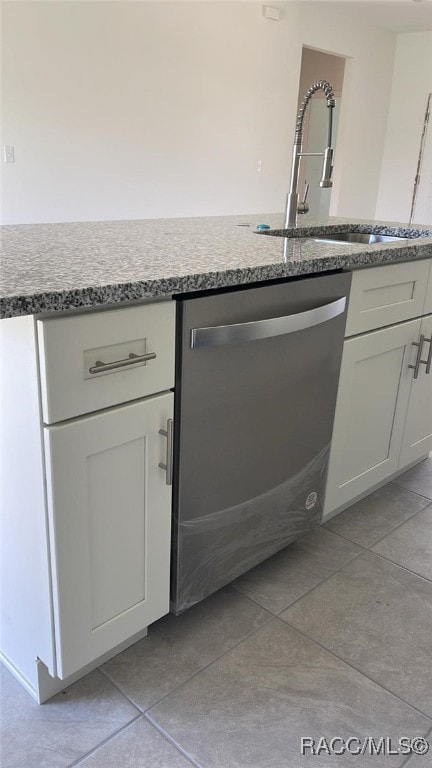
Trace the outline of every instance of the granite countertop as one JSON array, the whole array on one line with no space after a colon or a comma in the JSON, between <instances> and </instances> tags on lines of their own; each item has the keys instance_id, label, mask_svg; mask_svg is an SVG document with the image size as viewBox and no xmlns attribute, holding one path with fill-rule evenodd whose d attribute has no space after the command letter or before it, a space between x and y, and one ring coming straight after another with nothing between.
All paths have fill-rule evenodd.
<instances>
[{"instance_id":1,"label":"granite countertop","mask_svg":"<svg viewBox=\"0 0 432 768\"><path fill-rule=\"evenodd\" d=\"M275 237L254 232L257 224L265 222L280 233L283 226L284 214L256 215L125 221L14 225L3 226L0 277L0 318L124 303L192 291L244 284L276 278L324 272L335 269L351 269L361 266L432 257L432 227L348 219L330 219L325 223L309 223L294 230L285 230L286 237ZM369 245L318 243L308 237L347 229L365 231L378 230L383 233L405 235L414 238L408 242Z\"/></svg>"}]
</instances>

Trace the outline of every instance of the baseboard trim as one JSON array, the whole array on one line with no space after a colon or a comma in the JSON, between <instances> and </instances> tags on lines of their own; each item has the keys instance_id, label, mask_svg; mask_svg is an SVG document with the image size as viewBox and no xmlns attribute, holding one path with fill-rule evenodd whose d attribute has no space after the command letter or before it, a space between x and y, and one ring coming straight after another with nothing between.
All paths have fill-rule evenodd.
<instances>
[{"instance_id":1,"label":"baseboard trim","mask_svg":"<svg viewBox=\"0 0 432 768\"><path fill-rule=\"evenodd\" d=\"M106 662L127 648L146 637L148 630L147 627L124 641L75 673L63 679L51 676L45 664L39 659L35 659L37 680L38 682L37 687L33 686L9 658L0 650L0 659L6 667L38 703L42 704Z\"/></svg>"},{"instance_id":2,"label":"baseboard trim","mask_svg":"<svg viewBox=\"0 0 432 768\"><path fill-rule=\"evenodd\" d=\"M21 684L34 699L38 702L38 694L35 688L29 681L21 672L3 651L0 650L0 660L4 665L11 673Z\"/></svg>"}]
</instances>

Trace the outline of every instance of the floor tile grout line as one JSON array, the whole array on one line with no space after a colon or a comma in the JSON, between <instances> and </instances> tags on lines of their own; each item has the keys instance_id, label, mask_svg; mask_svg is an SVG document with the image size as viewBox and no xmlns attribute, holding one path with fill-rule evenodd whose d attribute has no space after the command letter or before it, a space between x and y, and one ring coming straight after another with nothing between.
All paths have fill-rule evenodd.
<instances>
[{"instance_id":1,"label":"floor tile grout line","mask_svg":"<svg viewBox=\"0 0 432 768\"><path fill-rule=\"evenodd\" d=\"M341 657L318 641L296 626L285 619L278 617L276 618L288 625L291 628L298 632L311 642L315 644L320 648L350 669L361 675L361 676L381 689L418 713L429 721L430 725L432 725L432 716L425 713L416 706L402 698L382 684L371 678L352 664ZM430 727L426 734L427 736L431 729Z\"/></svg>"},{"instance_id":2,"label":"floor tile grout line","mask_svg":"<svg viewBox=\"0 0 432 768\"><path fill-rule=\"evenodd\" d=\"M375 546L388 536L393 533L397 530L402 526L408 523L412 520L418 515L426 510L429 505L427 504L404 521L395 526L394 528L371 545L369 546ZM367 548L370 549L370 547ZM431 503L432 505L432 500Z\"/></svg>"},{"instance_id":3,"label":"floor tile grout line","mask_svg":"<svg viewBox=\"0 0 432 768\"><path fill-rule=\"evenodd\" d=\"M429 497L414 490L410 488L406 488L396 482L397 477L392 480L389 480L387 484L395 485L396 486L402 490L404 490L409 493L420 496L420 497L428 499L432 502L432 498ZM385 487L385 486L381 486L382 487L376 490L379 490ZM372 491L373 495L374 491Z\"/></svg>"},{"instance_id":4,"label":"floor tile grout line","mask_svg":"<svg viewBox=\"0 0 432 768\"><path fill-rule=\"evenodd\" d=\"M158 705L184 685L189 682L197 675L206 669L255 633L275 619L275 615L245 596L241 596L258 607L268 615L268 618L259 626L250 632L229 648L210 661L203 667L198 670L192 675L180 683L161 698L152 703L148 708L142 709L128 696L124 692L120 686L114 682L106 671L99 668L102 673L119 691L133 706L139 710L140 714L154 726L169 743L173 744L180 753L188 758L198 768L202 767L187 753L183 751L171 736L161 728L158 727L152 717L148 715L150 709ZM73 768L72 765L67 768Z\"/></svg>"},{"instance_id":5,"label":"floor tile grout line","mask_svg":"<svg viewBox=\"0 0 432 768\"><path fill-rule=\"evenodd\" d=\"M348 538L339 532L333 530L328 528L325 529L337 536L344 541L350 543L350 544L354 544L363 550L363 553L369 551L364 545L357 543L359 542L354 542L353 540Z\"/></svg>"},{"instance_id":6,"label":"floor tile grout line","mask_svg":"<svg viewBox=\"0 0 432 768\"><path fill-rule=\"evenodd\" d=\"M139 712L133 719L108 736L99 743L93 748L87 752L82 755L67 766L67 768L75 768L75 766L79 766L81 762L85 760L107 744L113 740L120 734L125 731L140 719L144 719L143 713Z\"/></svg>"},{"instance_id":7,"label":"floor tile grout line","mask_svg":"<svg viewBox=\"0 0 432 768\"><path fill-rule=\"evenodd\" d=\"M293 601L289 603L277 613L272 614L273 618L277 618L286 610L308 595L331 578L343 568L357 558L364 554L364 551L357 553L334 571L323 579L317 584L313 586L304 593L298 597ZM262 608L263 606L253 600L253 598L247 596L240 593L241 594L246 597L257 605Z\"/></svg>"},{"instance_id":8,"label":"floor tile grout line","mask_svg":"<svg viewBox=\"0 0 432 768\"><path fill-rule=\"evenodd\" d=\"M381 537L368 546L367 547L353 540L348 538L342 534L330 528L327 528L325 523L322 527L326 527L326 530L339 536L345 540L355 544L360 547L366 551L370 551L371 547L375 546L388 536L398 529L398 528L414 519L418 514L422 512L427 508L428 504L425 504L425 506L415 512L409 517L399 523L393 528ZM333 519L337 519L337 514ZM424 496L419 498L425 498Z\"/></svg>"},{"instance_id":9,"label":"floor tile grout line","mask_svg":"<svg viewBox=\"0 0 432 768\"><path fill-rule=\"evenodd\" d=\"M286 610L299 600L303 598L338 572L349 563L353 561L356 558L368 551L360 545L338 534L334 534L339 538L352 545L359 547L362 551L355 554L348 560L317 584L313 586L300 596L286 606L277 613L273 613L272 615L278 617L282 612ZM269 611L269 609L263 606L251 597L243 592L233 582L231 586L244 597L248 599L256 605L265 610ZM335 533L326 529L328 533ZM319 528L324 526L318 526Z\"/></svg>"},{"instance_id":10,"label":"floor tile grout line","mask_svg":"<svg viewBox=\"0 0 432 768\"><path fill-rule=\"evenodd\" d=\"M235 648L253 635L276 618L276 616L267 611L269 618L230 647L214 658L201 668L195 672L189 677L181 682L161 698L156 701L142 712L147 716L150 710L154 707L160 704L167 698L180 689L184 685L194 679L198 675Z\"/></svg>"},{"instance_id":11,"label":"floor tile grout line","mask_svg":"<svg viewBox=\"0 0 432 768\"><path fill-rule=\"evenodd\" d=\"M247 599L256 606L267 611L271 614L272 618L278 618L280 613L288 609L294 603L290 603L285 607L278 613L273 613L267 609L266 609L259 603L250 596L243 593L236 587L232 588L236 589L241 596ZM315 589L315 587L320 585L315 585L302 595L298 598L296 598L294 602L296 602L300 599L308 594ZM324 582L320 582L320 584Z\"/></svg>"},{"instance_id":12,"label":"floor tile grout line","mask_svg":"<svg viewBox=\"0 0 432 768\"><path fill-rule=\"evenodd\" d=\"M147 722L153 727L183 756L187 756L189 761L198 768L202 767L191 758L168 734L166 734L163 730L156 727L152 720L146 717L145 711L140 710L137 705L133 703L109 677L105 675L109 681L113 683L114 687L138 710L138 714L130 721L99 743L92 749L67 766L67 768L74 768L101 748L112 741L124 731L125 731L135 723L141 719L145 720Z\"/></svg>"},{"instance_id":13,"label":"floor tile grout line","mask_svg":"<svg viewBox=\"0 0 432 768\"><path fill-rule=\"evenodd\" d=\"M180 754L188 760L191 764L197 768L203 768L203 766L190 755L184 748L179 745L171 735L150 716L146 713L143 718L164 738L174 747L175 747Z\"/></svg>"},{"instance_id":14,"label":"floor tile grout line","mask_svg":"<svg viewBox=\"0 0 432 768\"><path fill-rule=\"evenodd\" d=\"M167 693L144 709L142 709L130 698L125 694L120 686L112 680L108 673L104 671L103 673L113 684L133 705L133 706L139 710L141 714L147 715L149 710L163 702L166 698L170 696L185 684L190 681L199 674L232 650L245 640L252 636L256 632L276 618L276 616L258 604L254 603L258 607L268 615L268 618L261 624L224 651L212 659L210 661L187 678L179 683ZM253 603L252 600L243 595L241 596Z\"/></svg>"},{"instance_id":15,"label":"floor tile grout line","mask_svg":"<svg viewBox=\"0 0 432 768\"><path fill-rule=\"evenodd\" d=\"M409 488L407 488L393 481L389 481L388 485L389 484L393 485L401 489L419 496L428 500L429 503L432 503L432 498L413 490Z\"/></svg>"},{"instance_id":16,"label":"floor tile grout line","mask_svg":"<svg viewBox=\"0 0 432 768\"><path fill-rule=\"evenodd\" d=\"M312 587L306 592L287 605L273 616L278 617L298 602L310 594L338 573L349 564L362 555L369 554L384 560L409 573L430 583L431 580L391 560L344 537L340 533L335 533L336 536L349 543L354 544L363 550L355 555L343 564L340 567L317 584ZM243 594L237 587L233 586L238 591L245 597L258 606L262 608L263 607L249 596Z\"/></svg>"},{"instance_id":17,"label":"floor tile grout line","mask_svg":"<svg viewBox=\"0 0 432 768\"><path fill-rule=\"evenodd\" d=\"M387 561L399 568L406 571L411 574L419 578L432 583L432 580L402 565L379 553L375 552L372 548L379 543L389 535L395 531L405 523L401 523L401 524L397 526L391 531L376 542L370 545L370 548L366 548L361 545L356 543L349 539L343 536L339 532L334 534L338 536L344 540L350 543L355 543L364 551L355 557L361 554L369 554ZM420 510L405 522L408 522L414 517L418 514L424 510ZM342 569L340 568L335 573ZM286 607L292 607L290 605ZM354 559L356 558L351 558ZM323 583L325 582L320 582Z\"/></svg>"},{"instance_id":18,"label":"floor tile grout line","mask_svg":"<svg viewBox=\"0 0 432 768\"><path fill-rule=\"evenodd\" d=\"M265 611L271 615L273 618L278 614L275 614L267 608L266 608L259 603L252 597L251 596L244 593L237 587L232 582L231 587L231 588L235 590L241 597L246 599L256 607L260 608L260 609Z\"/></svg>"},{"instance_id":19,"label":"floor tile grout line","mask_svg":"<svg viewBox=\"0 0 432 768\"><path fill-rule=\"evenodd\" d=\"M431 729L426 733L424 738L426 738L428 742L430 747L432 746L432 729ZM410 760L413 758L414 754L415 753L411 753L411 754L407 756L407 758L402 764L399 768L404 768L408 765Z\"/></svg>"},{"instance_id":20,"label":"floor tile grout line","mask_svg":"<svg viewBox=\"0 0 432 768\"><path fill-rule=\"evenodd\" d=\"M374 556L386 561L412 575L429 583L432 583L432 579L427 578L429 577L424 576L397 562L392 560L388 557L379 553L377 553L371 550L370 553Z\"/></svg>"},{"instance_id":21,"label":"floor tile grout line","mask_svg":"<svg viewBox=\"0 0 432 768\"><path fill-rule=\"evenodd\" d=\"M104 676L106 680L110 682L125 699L141 714L144 714L144 710L143 710L135 703L131 697L127 695L102 667L102 665L96 669Z\"/></svg>"}]
</instances>

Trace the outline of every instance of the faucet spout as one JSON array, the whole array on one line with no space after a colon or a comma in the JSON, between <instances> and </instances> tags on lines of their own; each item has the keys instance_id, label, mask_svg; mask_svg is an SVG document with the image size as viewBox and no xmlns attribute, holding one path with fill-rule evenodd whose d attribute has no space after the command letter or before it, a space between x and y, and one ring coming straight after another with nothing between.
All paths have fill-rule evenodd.
<instances>
[{"instance_id":1,"label":"faucet spout","mask_svg":"<svg viewBox=\"0 0 432 768\"><path fill-rule=\"evenodd\" d=\"M328 81L320 80L312 84L304 96L298 112L293 148L290 188L287 198L285 227L295 227L297 223L297 213L305 213L304 206L299 205L298 184L299 180L300 160L302 156L313 154L323 156L324 160L320 187L327 188L332 186L331 176L333 165L332 133L333 111L335 104L333 88ZM321 153L302 153L304 119L307 108L312 97L318 90L322 90L326 97L329 114L327 148Z\"/></svg>"},{"instance_id":2,"label":"faucet spout","mask_svg":"<svg viewBox=\"0 0 432 768\"><path fill-rule=\"evenodd\" d=\"M333 168L332 162L333 158L333 150L329 145L323 153L324 157L322 176L319 185L322 188L327 188L332 187L331 175Z\"/></svg>"}]
</instances>

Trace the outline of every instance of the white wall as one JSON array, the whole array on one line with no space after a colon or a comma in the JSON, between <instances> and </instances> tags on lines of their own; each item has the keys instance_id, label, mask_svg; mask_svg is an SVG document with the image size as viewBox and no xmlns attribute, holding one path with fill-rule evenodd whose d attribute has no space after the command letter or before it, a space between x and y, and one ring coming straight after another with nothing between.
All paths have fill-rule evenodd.
<instances>
[{"instance_id":1,"label":"white wall","mask_svg":"<svg viewBox=\"0 0 432 768\"><path fill-rule=\"evenodd\" d=\"M398 35L392 91L389 112L376 212L376 218L407 222L409 218L421 136L428 94L432 91L432 32L424 32Z\"/></svg>"},{"instance_id":2,"label":"white wall","mask_svg":"<svg viewBox=\"0 0 432 768\"><path fill-rule=\"evenodd\" d=\"M353 23L338 13L328 14L322 3L281 3L282 21L274 22L263 19L261 2L7 2L3 6L2 38L3 118L2 144L15 145L16 163L3 165L3 223L134 218L282 211L289 180L290 158L295 122L302 44L352 58L347 63L335 175L334 214L370 217L374 214L393 62L395 34ZM256 173L257 161L262 160L262 173ZM368 124L374 126L371 142Z\"/></svg>"}]
</instances>

